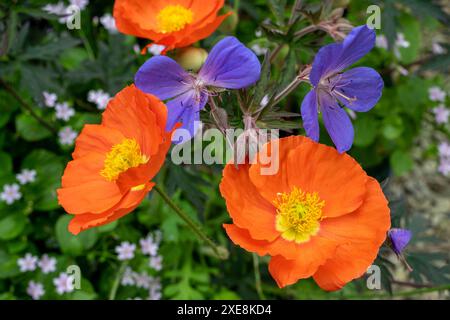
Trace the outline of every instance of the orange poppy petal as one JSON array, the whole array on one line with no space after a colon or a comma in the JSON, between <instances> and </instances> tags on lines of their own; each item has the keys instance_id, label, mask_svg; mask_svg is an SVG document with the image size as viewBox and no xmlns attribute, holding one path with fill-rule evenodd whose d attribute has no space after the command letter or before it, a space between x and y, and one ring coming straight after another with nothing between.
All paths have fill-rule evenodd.
<instances>
[{"instance_id":1,"label":"orange poppy petal","mask_svg":"<svg viewBox=\"0 0 450 320\"><path fill-rule=\"evenodd\" d=\"M165 162L167 153L171 146L170 133L167 133L165 137L165 142L159 146L158 153L152 156L148 162L135 168L132 168L121 174L116 182L121 190L128 190L138 185L144 184L150 181L154 178L161 168Z\"/></svg>"},{"instance_id":2,"label":"orange poppy petal","mask_svg":"<svg viewBox=\"0 0 450 320\"><path fill-rule=\"evenodd\" d=\"M335 256L331 258L320 268L314 276L315 281L325 290L337 290L343 287L346 283L363 275L376 258L379 248L386 239L387 232L390 227L390 211L385 197L378 182L371 177L367 185L367 192L364 204L356 212L337 218L325 219L322 223L323 232L329 237L346 243L337 249Z\"/></svg>"},{"instance_id":3,"label":"orange poppy petal","mask_svg":"<svg viewBox=\"0 0 450 320\"><path fill-rule=\"evenodd\" d=\"M57 190L59 203L68 213L75 214L81 214L89 212L94 213L101 213L110 209L116 205L121 200L123 196L116 184L105 180L98 180L71 187L63 188Z\"/></svg>"},{"instance_id":4,"label":"orange poppy petal","mask_svg":"<svg viewBox=\"0 0 450 320\"><path fill-rule=\"evenodd\" d=\"M75 150L72 155L74 159L82 157L92 152L97 153L105 154L110 151L113 145L120 143L125 139L124 135L120 133L120 131L100 125L85 125L82 131L78 137L76 141Z\"/></svg>"},{"instance_id":5,"label":"orange poppy petal","mask_svg":"<svg viewBox=\"0 0 450 320\"><path fill-rule=\"evenodd\" d=\"M63 175L62 180L62 188L72 187L90 182L97 180L104 180L100 173L103 168L104 164L105 155L98 153L90 153L83 157L74 160L68 163Z\"/></svg>"},{"instance_id":6,"label":"orange poppy petal","mask_svg":"<svg viewBox=\"0 0 450 320\"><path fill-rule=\"evenodd\" d=\"M205 38L212 34L228 15L217 17L218 11L224 6L224 0L210 0L205 2L204 0L154 0L150 1L134 0L116 0L113 13L118 30L123 33L145 38L152 40L156 43L167 46L169 50L190 45L197 41ZM159 29L157 17L160 11L165 7L171 5L180 5L191 10L193 14L193 21L181 30L169 33L161 33Z\"/></svg>"},{"instance_id":7,"label":"orange poppy petal","mask_svg":"<svg viewBox=\"0 0 450 320\"><path fill-rule=\"evenodd\" d=\"M235 224L241 228L247 229L253 238L259 240L273 240L279 236L279 232L275 228L275 207L266 201L259 195L257 190L251 182L248 175L249 165L241 165L237 168L232 164L228 164L223 171L223 178L220 185L220 190L222 195L226 200L227 209Z\"/></svg>"},{"instance_id":8,"label":"orange poppy petal","mask_svg":"<svg viewBox=\"0 0 450 320\"><path fill-rule=\"evenodd\" d=\"M69 231L75 235L81 232L91 228L96 227L110 223L122 217L136 209L136 208L142 201L155 184L150 183L145 186L145 188L139 191L133 191L126 195L118 205L114 208L101 214L95 214L89 213L77 215L70 221L69 226Z\"/></svg>"},{"instance_id":9,"label":"orange poppy petal","mask_svg":"<svg viewBox=\"0 0 450 320\"><path fill-rule=\"evenodd\" d=\"M325 201L325 206L323 212L323 217L335 217L346 214L355 210L362 204L366 191L366 184L368 177L366 173L356 161L347 154L339 154L336 149L320 144L318 144L309 139L305 139L300 146L291 151L287 158L287 172L284 172L288 178L288 183L291 188L295 186L300 187L303 191L312 193L317 192L321 199Z\"/></svg>"},{"instance_id":10,"label":"orange poppy petal","mask_svg":"<svg viewBox=\"0 0 450 320\"><path fill-rule=\"evenodd\" d=\"M290 191L288 182L287 171L287 157L290 152L302 144L306 138L301 136L290 136L290 137L272 141L266 144L257 156L258 162L252 165L249 171L250 180L253 183L257 190L268 202L273 203L279 193L288 192Z\"/></svg>"},{"instance_id":11,"label":"orange poppy petal","mask_svg":"<svg viewBox=\"0 0 450 320\"><path fill-rule=\"evenodd\" d=\"M150 99L148 96L133 85L127 87L120 92L111 100L103 114L102 121L102 125L118 130L127 138L132 138L136 140L141 147L142 153L148 156L152 156L158 151L159 145L163 139L163 129L157 121L163 118L163 111L158 113L157 117L152 110L151 105L154 104L153 108L157 108L166 109L166 107L161 101L154 97Z\"/></svg>"}]
</instances>

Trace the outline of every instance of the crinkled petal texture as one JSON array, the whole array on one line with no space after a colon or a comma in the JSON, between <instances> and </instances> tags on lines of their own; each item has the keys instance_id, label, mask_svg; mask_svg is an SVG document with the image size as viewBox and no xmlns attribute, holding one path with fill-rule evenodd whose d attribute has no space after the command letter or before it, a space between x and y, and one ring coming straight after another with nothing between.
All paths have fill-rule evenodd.
<instances>
[{"instance_id":1,"label":"crinkled petal texture","mask_svg":"<svg viewBox=\"0 0 450 320\"><path fill-rule=\"evenodd\" d=\"M224 0L154 0L150 1L144 0L116 0L113 13L118 30L123 33L149 39L158 44L166 46L166 50L185 47L205 38L212 34L220 25L229 14L218 16L218 12L224 6ZM158 17L165 8L179 6L188 11L191 18L178 28L174 29L169 32L162 29Z\"/></svg>"},{"instance_id":2,"label":"crinkled petal texture","mask_svg":"<svg viewBox=\"0 0 450 320\"><path fill-rule=\"evenodd\" d=\"M157 174L164 162L170 145L170 133L165 131L167 119L167 108L160 100L153 96L144 93L133 85L124 89L111 100L103 116L102 125L86 125L77 139L73 159L67 166L62 179L62 186L57 192L60 205L70 214L75 216L69 225L69 230L76 235L83 230L111 222L134 210L154 185L151 180ZM133 141L138 148L134 155L127 149L115 159L111 156L113 149L119 149L123 143ZM139 156L140 161L131 167L120 167L122 159L130 155ZM108 178L102 173L111 161L116 176L112 179ZM119 164L119 169L113 166Z\"/></svg>"},{"instance_id":3,"label":"crinkled petal texture","mask_svg":"<svg viewBox=\"0 0 450 320\"><path fill-rule=\"evenodd\" d=\"M326 78L347 68L359 60L369 52L371 51L375 44L376 34L374 30L370 29L365 25L354 28L341 43L336 43L328 45L320 49L314 60L310 76L311 83L315 86L319 85L320 80Z\"/></svg>"},{"instance_id":4,"label":"crinkled petal texture","mask_svg":"<svg viewBox=\"0 0 450 320\"><path fill-rule=\"evenodd\" d=\"M223 226L232 241L246 250L261 255L271 255L269 270L279 287L295 284L299 279L311 277L325 290L338 290L350 281L363 275L374 260L390 226L390 213L387 202L377 181L369 177L355 160L346 154L339 154L335 149L317 143L306 137L294 136L269 142L257 157L255 163L236 166L229 163L224 170L220 190L226 202L228 211L234 223ZM280 194L288 193L297 188L307 193L316 193L324 203L319 229L304 242L289 241L277 228L277 217L279 213L276 202ZM277 163L278 171L271 175L263 174L265 168L273 167L273 163Z\"/></svg>"},{"instance_id":5,"label":"crinkled petal texture","mask_svg":"<svg viewBox=\"0 0 450 320\"><path fill-rule=\"evenodd\" d=\"M222 88L233 89L238 89L245 88L255 83L259 80L261 72L261 65L256 55L250 49L246 47L234 37L226 37L214 46L199 73L199 77L208 85Z\"/></svg>"}]
</instances>

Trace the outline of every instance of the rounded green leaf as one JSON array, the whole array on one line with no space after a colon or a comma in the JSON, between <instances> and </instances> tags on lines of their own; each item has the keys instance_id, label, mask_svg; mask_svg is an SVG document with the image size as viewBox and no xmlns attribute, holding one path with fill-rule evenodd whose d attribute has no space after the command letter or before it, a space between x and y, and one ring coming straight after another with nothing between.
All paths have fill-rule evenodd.
<instances>
[{"instance_id":1,"label":"rounded green leaf","mask_svg":"<svg viewBox=\"0 0 450 320\"><path fill-rule=\"evenodd\" d=\"M73 256L78 256L86 254L87 250L88 250L94 246L98 238L97 230L92 229L88 230L81 233L76 236L72 234L68 231L68 225L72 217L68 215L62 215L58 220L56 224L56 237L61 249L63 253Z\"/></svg>"}]
</instances>

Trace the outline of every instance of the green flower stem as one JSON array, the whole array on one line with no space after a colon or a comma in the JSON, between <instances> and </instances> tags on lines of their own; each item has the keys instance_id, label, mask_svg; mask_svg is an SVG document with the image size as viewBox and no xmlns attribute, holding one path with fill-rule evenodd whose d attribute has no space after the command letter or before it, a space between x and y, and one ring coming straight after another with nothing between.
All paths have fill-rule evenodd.
<instances>
[{"instance_id":1,"label":"green flower stem","mask_svg":"<svg viewBox=\"0 0 450 320\"><path fill-rule=\"evenodd\" d=\"M253 261L255 280L255 287L260 300L264 300L266 299L263 291L261 283L261 279L259 267L259 258L257 254L253 253Z\"/></svg>"},{"instance_id":2,"label":"green flower stem","mask_svg":"<svg viewBox=\"0 0 450 320\"><path fill-rule=\"evenodd\" d=\"M162 198L188 226L196 235L210 247L219 258L224 260L228 258L228 252L226 248L220 247L213 242L205 233L200 226L196 223L184 212L173 202L170 198L159 186L155 185L153 189L159 194Z\"/></svg>"},{"instance_id":3,"label":"green flower stem","mask_svg":"<svg viewBox=\"0 0 450 320\"><path fill-rule=\"evenodd\" d=\"M119 285L128 263L127 261L124 261L120 266L118 271L114 280L113 286L111 288L109 295L109 300L115 300Z\"/></svg>"},{"instance_id":4,"label":"green flower stem","mask_svg":"<svg viewBox=\"0 0 450 320\"><path fill-rule=\"evenodd\" d=\"M32 117L36 120L45 128L53 134L57 134L58 131L52 125L37 114L30 105L26 103L18 93L8 84L2 79L0 77L0 86L3 86L6 91L7 92L19 102L20 106L29 112Z\"/></svg>"}]
</instances>

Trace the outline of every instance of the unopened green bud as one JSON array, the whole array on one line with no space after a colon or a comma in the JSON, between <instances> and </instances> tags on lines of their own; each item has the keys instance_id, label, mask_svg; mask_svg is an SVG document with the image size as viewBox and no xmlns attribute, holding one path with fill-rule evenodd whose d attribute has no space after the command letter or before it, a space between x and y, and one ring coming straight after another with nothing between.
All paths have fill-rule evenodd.
<instances>
[{"instance_id":1,"label":"unopened green bud","mask_svg":"<svg viewBox=\"0 0 450 320\"><path fill-rule=\"evenodd\" d=\"M201 48L192 47L188 47L183 49L179 51L176 58L177 62L184 68L195 72L199 71L201 67L202 67L208 56L207 51Z\"/></svg>"}]
</instances>

